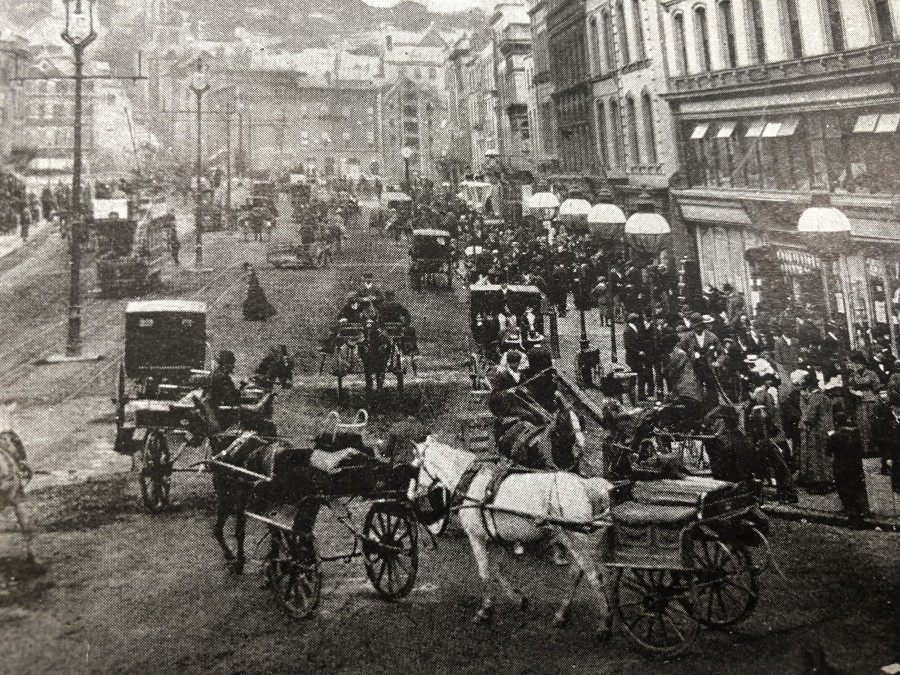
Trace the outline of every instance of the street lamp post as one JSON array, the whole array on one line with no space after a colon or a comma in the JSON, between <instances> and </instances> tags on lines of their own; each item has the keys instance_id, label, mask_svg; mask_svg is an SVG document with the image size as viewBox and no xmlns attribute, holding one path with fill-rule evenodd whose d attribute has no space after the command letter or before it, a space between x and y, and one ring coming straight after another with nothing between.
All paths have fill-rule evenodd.
<instances>
[{"instance_id":1,"label":"street lamp post","mask_svg":"<svg viewBox=\"0 0 900 675\"><path fill-rule=\"evenodd\" d=\"M614 204L603 203L592 206L587 215L588 228L599 238L605 241L614 242L622 239L626 218L623 210ZM610 328L611 363L617 363L617 340L615 320L615 295L617 291L618 272L610 267L607 280L608 308L608 317Z\"/></svg>"},{"instance_id":2,"label":"street lamp post","mask_svg":"<svg viewBox=\"0 0 900 675\"><path fill-rule=\"evenodd\" d=\"M401 156L404 162L405 187L407 192L411 194L412 190L410 174L410 162L413 152L411 148L404 146L401 150Z\"/></svg>"},{"instance_id":3,"label":"street lamp post","mask_svg":"<svg viewBox=\"0 0 900 675\"><path fill-rule=\"evenodd\" d=\"M531 196L528 202L528 207L544 224L547 234L548 247L550 247L550 255L552 260L553 230L552 222L560 205L558 198L551 192L537 192ZM558 327L557 309L554 305L549 308L550 338L552 355L556 358L560 358Z\"/></svg>"},{"instance_id":4,"label":"street lamp post","mask_svg":"<svg viewBox=\"0 0 900 675\"><path fill-rule=\"evenodd\" d=\"M74 64L74 142L72 187L69 236L70 240L70 280L67 340L65 354L66 358L81 358L81 318L80 287L82 221L81 204L82 140L82 107L83 59L84 51L96 38L94 27L94 6L95 0L65 0L65 29L61 37L73 48ZM87 6L86 13L83 5L83 1Z\"/></svg>"},{"instance_id":5,"label":"street lamp post","mask_svg":"<svg viewBox=\"0 0 900 675\"><path fill-rule=\"evenodd\" d=\"M200 270L203 260L202 227L202 199L201 186L202 164L202 120L201 115L203 94L209 89L209 84L203 69L202 59L198 58L197 63L197 69L191 78L190 87L196 96L197 106L196 129L197 136L196 143L196 165L195 169L196 177L195 204L195 234L196 238L195 249L195 267Z\"/></svg>"}]
</instances>

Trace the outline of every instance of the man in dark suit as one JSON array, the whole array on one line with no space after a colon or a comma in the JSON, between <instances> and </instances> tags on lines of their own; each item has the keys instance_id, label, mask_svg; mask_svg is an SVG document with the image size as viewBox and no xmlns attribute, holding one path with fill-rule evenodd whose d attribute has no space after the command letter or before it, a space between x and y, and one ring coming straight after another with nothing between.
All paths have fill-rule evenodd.
<instances>
[{"instance_id":1,"label":"man in dark suit","mask_svg":"<svg viewBox=\"0 0 900 675\"><path fill-rule=\"evenodd\" d=\"M623 342L626 366L637 375L637 394L638 400L645 400L648 388L648 375L650 380L649 384L652 389L652 372L648 372L648 359L646 351L645 335L640 320L640 316L636 313L630 313L627 318L627 323L623 333Z\"/></svg>"},{"instance_id":2,"label":"man in dark suit","mask_svg":"<svg viewBox=\"0 0 900 675\"><path fill-rule=\"evenodd\" d=\"M799 366L799 343L798 339L790 335L786 327L782 327L781 333L774 341L774 361L779 364L789 373L795 371Z\"/></svg>"},{"instance_id":3,"label":"man in dark suit","mask_svg":"<svg viewBox=\"0 0 900 675\"><path fill-rule=\"evenodd\" d=\"M699 382L704 392L703 398L708 410L718 406L719 399L715 376L715 369L720 368L724 361L724 354L721 343L718 338L708 329L708 325L712 322L711 317L707 318L695 312L690 316L691 332L685 333L680 345L689 358Z\"/></svg>"}]
</instances>

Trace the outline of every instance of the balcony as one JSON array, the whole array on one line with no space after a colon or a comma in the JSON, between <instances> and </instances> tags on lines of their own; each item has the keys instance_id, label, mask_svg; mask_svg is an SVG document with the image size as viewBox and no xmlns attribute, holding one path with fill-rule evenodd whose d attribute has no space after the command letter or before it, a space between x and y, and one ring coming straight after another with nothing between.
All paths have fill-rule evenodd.
<instances>
[{"instance_id":1,"label":"balcony","mask_svg":"<svg viewBox=\"0 0 900 675\"><path fill-rule=\"evenodd\" d=\"M505 55L514 52L526 52L530 51L531 43L531 33L529 25L519 24L512 24L505 27L498 37L498 48L501 53Z\"/></svg>"},{"instance_id":2,"label":"balcony","mask_svg":"<svg viewBox=\"0 0 900 675\"><path fill-rule=\"evenodd\" d=\"M674 100L707 96L717 96L737 91L742 93L756 91L770 93L775 89L789 89L804 85L824 85L834 81L846 81L849 76L854 78L891 73L900 73L900 42L891 42L846 52L832 53L773 63L761 64L726 70L715 71L671 77L671 91L662 97Z\"/></svg>"}]
</instances>

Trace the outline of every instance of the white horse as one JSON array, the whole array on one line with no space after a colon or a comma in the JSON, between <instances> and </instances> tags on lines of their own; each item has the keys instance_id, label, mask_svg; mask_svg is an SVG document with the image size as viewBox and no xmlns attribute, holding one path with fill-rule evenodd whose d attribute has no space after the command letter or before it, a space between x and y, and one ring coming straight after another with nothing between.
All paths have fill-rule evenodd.
<instances>
[{"instance_id":1,"label":"white horse","mask_svg":"<svg viewBox=\"0 0 900 675\"><path fill-rule=\"evenodd\" d=\"M491 468L485 464L474 476L459 508L460 523L469 539L485 590L482 603L474 619L477 624L490 622L494 607L490 582L496 580L512 601L524 608L528 599L506 579L498 569L492 566L487 545L491 540L520 543L530 543L549 540L557 542L570 554L575 566L572 572L570 589L554 616L554 625L561 627L567 623L575 593L582 578L586 576L598 599L602 622L597 634L604 639L611 633L611 620L602 565L598 564L603 552L607 525L583 531L566 523L595 523L608 516L612 483L600 478L586 479L568 472L513 473L502 480L489 507L481 508L492 474ZM445 445L429 437L415 448L420 471L419 485L431 487L438 483L455 495L462 478L479 459L477 455Z\"/></svg>"},{"instance_id":2,"label":"white horse","mask_svg":"<svg viewBox=\"0 0 900 675\"><path fill-rule=\"evenodd\" d=\"M17 406L13 404L0 406L0 512L11 506L14 511L23 536L29 561L34 562L35 558L32 547L32 533L20 503L24 495L24 489L31 476L31 471L26 462L25 448L20 438L12 429L12 413Z\"/></svg>"}]
</instances>

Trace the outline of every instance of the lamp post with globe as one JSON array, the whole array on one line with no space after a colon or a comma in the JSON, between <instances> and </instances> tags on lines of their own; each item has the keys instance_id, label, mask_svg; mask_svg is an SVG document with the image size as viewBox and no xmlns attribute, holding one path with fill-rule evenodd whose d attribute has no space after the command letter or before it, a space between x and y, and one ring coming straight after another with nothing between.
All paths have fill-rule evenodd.
<instances>
[{"instance_id":1,"label":"lamp post with globe","mask_svg":"<svg viewBox=\"0 0 900 675\"><path fill-rule=\"evenodd\" d=\"M613 243L622 239L626 221L626 217L622 209L613 204L601 203L591 207L587 215L588 229L599 239ZM612 363L617 363L617 341L615 321L615 296L617 288L618 273L610 266L606 282L598 290L606 291L609 299L608 308L608 320L610 327L610 346Z\"/></svg>"},{"instance_id":2,"label":"lamp post with globe","mask_svg":"<svg viewBox=\"0 0 900 675\"><path fill-rule=\"evenodd\" d=\"M202 171L202 121L201 117L202 105L202 96L208 90L210 86L204 70L202 60L198 58L195 71L190 79L190 88L195 93L197 104L196 127L196 163L195 170L196 178L195 201L195 267L199 270L202 264L203 258L202 227L202 187L201 183Z\"/></svg>"},{"instance_id":3,"label":"lamp post with globe","mask_svg":"<svg viewBox=\"0 0 900 675\"><path fill-rule=\"evenodd\" d=\"M540 191L533 194L528 201L529 210L543 223L546 232L549 254L551 261L553 256L552 247L554 239L553 221L560 206L558 198L552 192ZM549 315L551 351L553 356L557 358L560 356L559 347L558 322L555 306L551 306Z\"/></svg>"}]
</instances>

